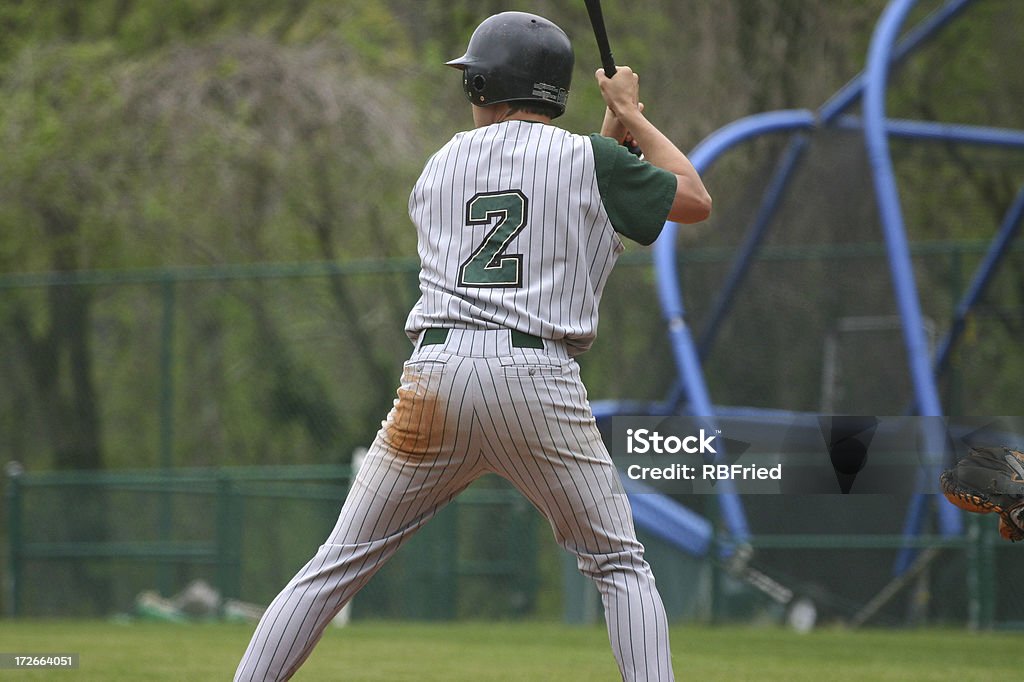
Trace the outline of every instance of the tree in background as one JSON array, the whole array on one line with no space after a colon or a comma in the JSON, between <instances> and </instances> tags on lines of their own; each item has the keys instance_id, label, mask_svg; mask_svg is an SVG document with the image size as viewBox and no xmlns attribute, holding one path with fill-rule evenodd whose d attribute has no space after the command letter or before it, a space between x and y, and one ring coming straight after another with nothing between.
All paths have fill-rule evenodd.
<instances>
[{"instance_id":1,"label":"tree in background","mask_svg":"<svg viewBox=\"0 0 1024 682\"><path fill-rule=\"evenodd\" d=\"M50 1L0 4L0 135L6 152L0 160L0 272L101 270L414 257L414 238L405 213L407 195L426 154L471 122L456 74L442 62L460 54L481 16L510 8L544 13L565 28L576 44L577 68L565 126L582 133L598 127L602 105L592 76L598 58L583 3L446 0L208 0L204 2L126 0ZM194 427L179 446L184 463L272 462L287 448L298 461L337 460L369 437L391 394L405 345L399 327L417 291L412 276L360 278L328 274L312 292L236 280L192 287L177 298L179 367L187 362L188 384L177 400ZM817 106L859 69L884 0L724 0L716 3L651 0L637 13L635 3L607 0L605 10L617 57L640 72L646 108L685 149L730 120L766 109ZM88 285L5 290L0 301L0 366L8 391L0 400L0 442L38 468L151 465L156 457L139 454L139 431L153 431L153 362L132 350L161 333L151 297L128 297ZM895 91L893 106L927 114L930 91L975 92L963 114L996 112L1004 123L1020 115L1021 75L1007 72L997 54L1014 44L1019 2L979 3L911 75L920 88ZM652 332L604 337L587 360L596 397L630 397L640 384L660 393L672 371L648 360L658 311L635 306L635 286L609 289L605 308L647 316ZM977 236L970 221L949 222L938 215L924 174L906 180L922 198L915 223L927 226L920 238ZM716 198L742 196L743 183L757 164L752 153L733 156L714 177ZM964 186L951 174L941 191L986 196L997 207L1013 189L1005 174L974 177ZM693 243L730 242L729 228L714 222L685 237ZM600 372L610 357L623 371ZM314 314L328 323L311 329ZM938 5L922 0L920 13Z\"/></svg>"}]
</instances>

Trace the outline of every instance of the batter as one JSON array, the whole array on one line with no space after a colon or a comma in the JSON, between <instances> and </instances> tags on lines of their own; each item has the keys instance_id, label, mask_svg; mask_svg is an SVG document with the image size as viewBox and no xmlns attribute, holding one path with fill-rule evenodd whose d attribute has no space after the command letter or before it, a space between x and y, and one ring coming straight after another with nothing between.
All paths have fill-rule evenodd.
<instances>
[{"instance_id":1,"label":"batter","mask_svg":"<svg viewBox=\"0 0 1024 682\"><path fill-rule=\"evenodd\" d=\"M405 329L415 348L404 369L395 404L370 447L331 535L271 604L259 624L237 670L235 680L283 680L291 677L311 652L327 624L409 537L478 477L491 472L505 478L533 503L549 522L559 544L577 558L579 570L594 581L601 593L612 651L624 680L673 680L666 615L614 467L598 432L574 357L586 351L595 339L601 291L627 237L645 245L655 241L666 219L686 223L701 221L710 213L710 198L689 160L642 114L636 73L622 66L611 80L598 70L596 77L607 106L601 135L580 136L550 124L564 112L573 68L573 52L566 34L548 19L510 11L489 17L474 32L465 55L448 63L461 70L476 128L456 135L428 161L411 194L408 211L418 233L421 297L410 313ZM641 161L619 142L633 138L647 154Z\"/></svg>"}]
</instances>

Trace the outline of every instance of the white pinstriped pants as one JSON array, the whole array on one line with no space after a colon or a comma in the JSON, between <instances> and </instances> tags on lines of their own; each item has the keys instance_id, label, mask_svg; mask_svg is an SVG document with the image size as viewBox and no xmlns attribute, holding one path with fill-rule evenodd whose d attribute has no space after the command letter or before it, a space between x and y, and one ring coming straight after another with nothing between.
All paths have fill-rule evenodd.
<instances>
[{"instance_id":1,"label":"white pinstriped pants","mask_svg":"<svg viewBox=\"0 0 1024 682\"><path fill-rule=\"evenodd\" d=\"M546 341L544 349L513 348L507 330L451 330L445 343L418 348L405 365L398 397L359 470L335 527L325 543L273 601L262 618L236 671L235 680L284 680L291 677L313 649L327 624L404 542L462 490L483 474L495 473L509 480L549 521L559 544L577 556L580 571L595 581L602 598L611 646L624 680L673 680L666 614L641 544L636 539L630 506L592 416L576 362L569 357L563 345Z\"/></svg>"}]
</instances>

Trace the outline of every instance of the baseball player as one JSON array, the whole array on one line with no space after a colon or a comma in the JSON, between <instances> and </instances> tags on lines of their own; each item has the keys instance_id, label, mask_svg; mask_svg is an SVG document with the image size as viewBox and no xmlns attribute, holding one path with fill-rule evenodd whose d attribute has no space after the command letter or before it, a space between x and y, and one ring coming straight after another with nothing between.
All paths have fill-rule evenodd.
<instances>
[{"instance_id":1,"label":"baseball player","mask_svg":"<svg viewBox=\"0 0 1024 682\"><path fill-rule=\"evenodd\" d=\"M594 580L602 597L611 647L624 680L673 680L666 613L635 533L630 507L593 417L574 357L589 349L595 337L600 296L625 237L647 245L656 239L666 219L686 223L701 221L710 213L710 198L691 163L641 112L636 74L622 66L611 80L601 71L595 74L607 107L602 135L578 136L549 124L565 110L574 59L569 39L560 28L540 16L510 11L486 19L474 32L465 55L448 63L461 71L476 128L456 135L429 159L410 196L409 213L418 233L421 297L408 316L406 331L415 344L394 403L356 477L329 538L267 608L237 669L235 680L282 680L291 677L311 652L326 625L408 538L479 476L494 472L511 482L547 518L560 545L577 557L579 570ZM645 149L646 160L638 159L618 143L629 134Z\"/></svg>"}]
</instances>

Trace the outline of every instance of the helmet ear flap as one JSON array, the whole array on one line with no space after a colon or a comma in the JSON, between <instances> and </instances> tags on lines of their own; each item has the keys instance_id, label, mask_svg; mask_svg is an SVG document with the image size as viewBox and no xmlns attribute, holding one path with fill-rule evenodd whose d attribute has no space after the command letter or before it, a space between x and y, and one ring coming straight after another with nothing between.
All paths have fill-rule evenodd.
<instances>
[{"instance_id":1,"label":"helmet ear flap","mask_svg":"<svg viewBox=\"0 0 1024 682\"><path fill-rule=\"evenodd\" d=\"M478 71L466 69L464 73L463 82L463 89L468 99L473 103L482 106L488 103L487 97L484 93L486 89L488 81L487 77Z\"/></svg>"}]
</instances>

